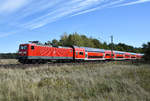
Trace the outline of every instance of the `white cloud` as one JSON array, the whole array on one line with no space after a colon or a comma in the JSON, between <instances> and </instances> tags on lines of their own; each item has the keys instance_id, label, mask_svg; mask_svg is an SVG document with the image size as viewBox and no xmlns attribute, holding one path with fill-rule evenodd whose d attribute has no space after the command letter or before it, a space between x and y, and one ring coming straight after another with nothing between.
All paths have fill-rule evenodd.
<instances>
[{"instance_id":1,"label":"white cloud","mask_svg":"<svg viewBox=\"0 0 150 101\"><path fill-rule=\"evenodd\" d=\"M13 12L17 10L27 3L28 0L4 0L6 1L2 1L0 5L0 13L1 11L4 15L4 13L9 13Z\"/></svg>"},{"instance_id":2,"label":"white cloud","mask_svg":"<svg viewBox=\"0 0 150 101\"><path fill-rule=\"evenodd\" d=\"M49 24L65 17L71 17L87 13L102 9L104 8L115 7L125 6L137 4L148 2L150 2L150 0L38 0L40 1L34 0L0 0L0 14L10 14L10 16L2 18L0 16L1 20L1 21L6 22L3 24L8 24L8 23L18 27L22 29L32 30L35 29L45 26ZM4 34L2 35L1 33L1 36L4 36ZM7 34L5 35L9 35L11 34ZM15 12L18 11L17 13Z\"/></svg>"},{"instance_id":3,"label":"white cloud","mask_svg":"<svg viewBox=\"0 0 150 101\"><path fill-rule=\"evenodd\" d=\"M6 37L17 33L18 32L1 32L0 34L0 38Z\"/></svg>"},{"instance_id":4,"label":"white cloud","mask_svg":"<svg viewBox=\"0 0 150 101\"><path fill-rule=\"evenodd\" d=\"M119 5L115 6L117 7L118 6L125 6L138 4L143 3L150 2L150 0L138 0L136 1L130 2Z\"/></svg>"},{"instance_id":5,"label":"white cloud","mask_svg":"<svg viewBox=\"0 0 150 101\"><path fill-rule=\"evenodd\" d=\"M33 20L28 23L27 23L24 25L22 25L26 28L35 29L41 27L50 23L56 21L56 20L68 15L72 14L73 13L80 12L82 10L87 9L87 8L92 6L96 4L98 4L103 0L83 0L85 1L81 0L76 0L78 1L72 1L65 3L62 5L60 6L62 7L57 8L53 11L49 12L49 13L38 18Z\"/></svg>"},{"instance_id":6,"label":"white cloud","mask_svg":"<svg viewBox=\"0 0 150 101\"><path fill-rule=\"evenodd\" d=\"M29 4L26 8L22 10L23 14L22 14L21 18L29 16L37 13L48 9L53 9L57 4L61 3L62 0L43 0Z\"/></svg>"},{"instance_id":7,"label":"white cloud","mask_svg":"<svg viewBox=\"0 0 150 101\"><path fill-rule=\"evenodd\" d=\"M85 10L81 12L76 13L76 14L70 16L75 16L87 13L95 11L100 9L114 5L120 3L124 1L125 0L117 0L119 1L115 1L102 5L103 6L99 6L95 8L90 8L92 9Z\"/></svg>"}]
</instances>

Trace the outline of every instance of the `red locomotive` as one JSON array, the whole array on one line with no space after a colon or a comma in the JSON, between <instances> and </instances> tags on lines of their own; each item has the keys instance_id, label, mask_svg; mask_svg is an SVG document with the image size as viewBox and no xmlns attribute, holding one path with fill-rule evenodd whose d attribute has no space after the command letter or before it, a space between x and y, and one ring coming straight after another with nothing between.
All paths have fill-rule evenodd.
<instances>
[{"instance_id":1,"label":"red locomotive","mask_svg":"<svg viewBox=\"0 0 150 101\"><path fill-rule=\"evenodd\" d=\"M57 47L53 47L49 45L44 45L34 41L34 42L26 44L21 44L19 48L19 56L18 58L19 62L24 64L29 63L45 63L53 60L58 61L83 61L104 60L109 60L111 59L116 60L120 60L141 59L143 56L143 54L131 53L130 52L114 51L113 52L110 50L98 49L94 48L82 47L73 46L69 47L63 47L59 46Z\"/></svg>"}]
</instances>

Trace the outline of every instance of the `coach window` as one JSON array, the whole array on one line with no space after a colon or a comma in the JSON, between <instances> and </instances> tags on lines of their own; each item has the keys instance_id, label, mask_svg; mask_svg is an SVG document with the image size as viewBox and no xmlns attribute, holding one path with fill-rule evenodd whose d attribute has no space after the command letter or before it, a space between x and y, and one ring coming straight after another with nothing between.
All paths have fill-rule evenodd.
<instances>
[{"instance_id":1,"label":"coach window","mask_svg":"<svg viewBox=\"0 0 150 101\"><path fill-rule=\"evenodd\" d=\"M76 52L76 55L78 55L78 52Z\"/></svg>"},{"instance_id":2,"label":"coach window","mask_svg":"<svg viewBox=\"0 0 150 101\"><path fill-rule=\"evenodd\" d=\"M125 57L131 57L129 55L125 55Z\"/></svg>"},{"instance_id":3,"label":"coach window","mask_svg":"<svg viewBox=\"0 0 150 101\"><path fill-rule=\"evenodd\" d=\"M106 54L106 56L110 56L110 54Z\"/></svg>"},{"instance_id":4,"label":"coach window","mask_svg":"<svg viewBox=\"0 0 150 101\"><path fill-rule=\"evenodd\" d=\"M114 54L111 54L111 56L114 56Z\"/></svg>"},{"instance_id":5,"label":"coach window","mask_svg":"<svg viewBox=\"0 0 150 101\"><path fill-rule=\"evenodd\" d=\"M31 49L34 50L34 46L31 46Z\"/></svg>"},{"instance_id":6,"label":"coach window","mask_svg":"<svg viewBox=\"0 0 150 101\"><path fill-rule=\"evenodd\" d=\"M83 52L79 52L79 55L83 55Z\"/></svg>"}]
</instances>

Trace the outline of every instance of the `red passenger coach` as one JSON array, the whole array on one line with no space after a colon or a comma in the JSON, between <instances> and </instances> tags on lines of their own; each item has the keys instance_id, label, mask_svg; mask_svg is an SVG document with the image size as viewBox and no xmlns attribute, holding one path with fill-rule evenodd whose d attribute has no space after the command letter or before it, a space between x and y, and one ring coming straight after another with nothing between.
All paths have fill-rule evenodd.
<instances>
[{"instance_id":1,"label":"red passenger coach","mask_svg":"<svg viewBox=\"0 0 150 101\"><path fill-rule=\"evenodd\" d=\"M104 56L105 54L105 50L103 49L91 48L85 47L81 47L85 49L85 60L105 60Z\"/></svg>"},{"instance_id":2,"label":"red passenger coach","mask_svg":"<svg viewBox=\"0 0 150 101\"><path fill-rule=\"evenodd\" d=\"M105 59L108 60L116 58L115 57L115 52L113 50L113 55L111 50L105 50Z\"/></svg>"},{"instance_id":3,"label":"red passenger coach","mask_svg":"<svg viewBox=\"0 0 150 101\"><path fill-rule=\"evenodd\" d=\"M142 59L144 55L145 54L136 54L136 58L138 59Z\"/></svg>"},{"instance_id":4,"label":"red passenger coach","mask_svg":"<svg viewBox=\"0 0 150 101\"><path fill-rule=\"evenodd\" d=\"M126 60L130 60L131 58L131 54L127 52L125 52L125 58Z\"/></svg>"},{"instance_id":5,"label":"red passenger coach","mask_svg":"<svg viewBox=\"0 0 150 101\"><path fill-rule=\"evenodd\" d=\"M81 61L85 59L85 54L86 56L85 52L85 49L81 47L76 46L72 46L73 50L73 56L74 60L80 61L81 59Z\"/></svg>"},{"instance_id":6,"label":"red passenger coach","mask_svg":"<svg viewBox=\"0 0 150 101\"><path fill-rule=\"evenodd\" d=\"M125 58L125 52L119 51L114 51L115 53L115 58L113 59L118 60L124 60Z\"/></svg>"},{"instance_id":7,"label":"red passenger coach","mask_svg":"<svg viewBox=\"0 0 150 101\"><path fill-rule=\"evenodd\" d=\"M130 53L131 55L131 59L134 60L135 60L137 56L136 55L138 54L134 53Z\"/></svg>"}]
</instances>

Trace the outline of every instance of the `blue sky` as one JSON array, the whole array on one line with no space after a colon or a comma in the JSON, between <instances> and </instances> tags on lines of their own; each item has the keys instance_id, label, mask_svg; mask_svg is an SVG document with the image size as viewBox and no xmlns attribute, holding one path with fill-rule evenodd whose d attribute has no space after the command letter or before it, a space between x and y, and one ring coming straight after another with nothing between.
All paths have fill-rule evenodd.
<instances>
[{"instance_id":1,"label":"blue sky","mask_svg":"<svg viewBox=\"0 0 150 101\"><path fill-rule=\"evenodd\" d=\"M25 43L32 40L39 40L43 42L54 39L54 38L59 39L61 35L65 32L69 33L76 32L87 35L89 37L97 38L103 42L105 41L109 43L110 41L110 36L113 35L114 37L114 42L117 43L121 42L138 47L141 47L142 44L150 41L150 0L38 0L0 0L0 53L5 52L3 53L10 52L16 52L20 43Z\"/></svg>"}]
</instances>

